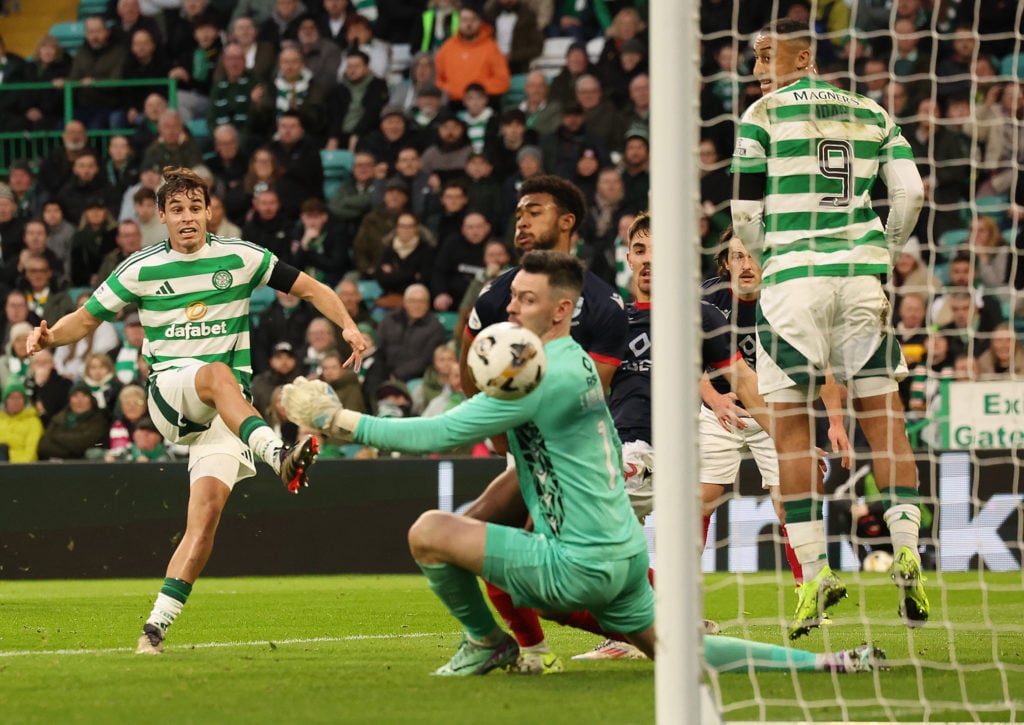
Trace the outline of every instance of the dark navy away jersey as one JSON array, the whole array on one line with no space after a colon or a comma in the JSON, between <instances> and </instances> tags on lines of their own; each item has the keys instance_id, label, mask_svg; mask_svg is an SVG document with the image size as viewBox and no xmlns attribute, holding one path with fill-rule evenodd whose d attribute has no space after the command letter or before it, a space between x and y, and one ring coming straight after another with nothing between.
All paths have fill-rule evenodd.
<instances>
[{"instance_id":1,"label":"dark navy away jersey","mask_svg":"<svg viewBox=\"0 0 1024 725\"><path fill-rule=\"evenodd\" d=\"M626 355L611 382L611 390L608 403L617 429L623 442L638 440L651 442L651 348L650 325L650 303L633 302L626 306L629 328L629 338Z\"/></svg>"},{"instance_id":2,"label":"dark navy away jersey","mask_svg":"<svg viewBox=\"0 0 1024 725\"><path fill-rule=\"evenodd\" d=\"M621 297L605 282L587 269L584 278L584 287L572 319L571 335L596 362L618 366L625 355L628 330L628 320ZM506 310L511 298L511 282L520 268L517 266L500 275L482 290L474 306L467 323L467 330L473 338L486 326L509 319Z\"/></svg>"},{"instance_id":3,"label":"dark navy away jersey","mask_svg":"<svg viewBox=\"0 0 1024 725\"><path fill-rule=\"evenodd\" d=\"M722 312L727 319L731 328L728 337L730 349L739 353L750 368L756 371L756 336L757 326L756 315L757 301L742 301L734 295L727 278L715 277L702 283L702 298ZM712 384L719 393L725 394L730 392L731 388L728 381L723 377L712 377Z\"/></svg>"}]
</instances>

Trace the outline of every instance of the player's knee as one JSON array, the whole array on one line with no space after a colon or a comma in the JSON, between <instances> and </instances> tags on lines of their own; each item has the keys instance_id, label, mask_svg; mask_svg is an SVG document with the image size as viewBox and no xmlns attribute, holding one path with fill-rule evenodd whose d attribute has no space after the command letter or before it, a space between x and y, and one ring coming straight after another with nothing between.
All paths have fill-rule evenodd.
<instances>
[{"instance_id":1,"label":"player's knee","mask_svg":"<svg viewBox=\"0 0 1024 725\"><path fill-rule=\"evenodd\" d=\"M442 516L440 511L433 510L422 513L410 528L408 534L408 541L411 554L416 561L424 562L433 550L441 529L440 522Z\"/></svg>"}]
</instances>

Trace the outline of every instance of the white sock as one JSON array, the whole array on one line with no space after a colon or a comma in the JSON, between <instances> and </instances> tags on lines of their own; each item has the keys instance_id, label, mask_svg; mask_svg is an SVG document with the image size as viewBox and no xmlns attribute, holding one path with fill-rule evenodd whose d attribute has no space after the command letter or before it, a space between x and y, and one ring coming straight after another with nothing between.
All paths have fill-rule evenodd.
<instances>
[{"instance_id":1,"label":"white sock","mask_svg":"<svg viewBox=\"0 0 1024 725\"><path fill-rule=\"evenodd\" d=\"M807 522L787 523L786 528L790 543L801 565L805 582L814 578L828 563L827 559L824 523L820 520Z\"/></svg>"},{"instance_id":2,"label":"white sock","mask_svg":"<svg viewBox=\"0 0 1024 725\"><path fill-rule=\"evenodd\" d=\"M270 465L276 473L280 472L279 450L284 446L283 442L269 426L260 426L249 435L249 445L255 455Z\"/></svg>"},{"instance_id":3,"label":"white sock","mask_svg":"<svg viewBox=\"0 0 1024 725\"><path fill-rule=\"evenodd\" d=\"M545 639L534 645L526 647L521 647L520 650L522 653L535 654L547 654L551 652L550 646Z\"/></svg>"},{"instance_id":4,"label":"white sock","mask_svg":"<svg viewBox=\"0 0 1024 725\"><path fill-rule=\"evenodd\" d=\"M889 529L894 552L898 552L901 547L907 547L912 551L915 557L919 559L918 547L921 518L920 508L916 505L908 503L901 503L892 506L884 512L884 519Z\"/></svg>"},{"instance_id":5,"label":"white sock","mask_svg":"<svg viewBox=\"0 0 1024 725\"><path fill-rule=\"evenodd\" d=\"M181 612L184 606L184 603L162 593L159 593L157 597L153 608L147 620L147 624L152 624L158 627L161 631L165 633Z\"/></svg>"}]
</instances>

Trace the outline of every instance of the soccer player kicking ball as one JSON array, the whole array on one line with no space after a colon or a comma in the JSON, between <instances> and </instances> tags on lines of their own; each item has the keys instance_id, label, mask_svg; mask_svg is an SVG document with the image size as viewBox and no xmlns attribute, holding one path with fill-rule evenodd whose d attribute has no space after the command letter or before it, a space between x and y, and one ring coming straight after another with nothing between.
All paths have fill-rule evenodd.
<instances>
[{"instance_id":1,"label":"soccer player kicking ball","mask_svg":"<svg viewBox=\"0 0 1024 725\"><path fill-rule=\"evenodd\" d=\"M137 654L161 654L166 631L181 611L210 555L221 514L236 481L255 475L253 454L270 465L293 494L307 483L307 474L318 452L316 439L310 435L288 448L248 401L248 385L252 375L250 363L249 303L253 289L265 285L307 300L339 326L354 352L347 362L358 365L365 346L362 335L332 290L275 257L269 250L248 242L208 234L209 192L204 180L189 170L169 167L164 170L165 183L157 193L160 219L168 228L169 240L135 253L113 271L82 308L63 317L50 328L43 322L27 339L30 352L77 342L129 304L137 305L146 336L143 352L151 369L148 411L164 438L189 447L190 490L186 530L167 567L166 578L138 641Z\"/></svg>"},{"instance_id":2,"label":"soccer player kicking ball","mask_svg":"<svg viewBox=\"0 0 1024 725\"><path fill-rule=\"evenodd\" d=\"M873 452L872 468L889 503L885 516L896 555L891 574L899 592L898 612L908 626L922 626L930 615L918 553L919 512L916 465L906 432L896 383L908 371L893 333L889 303L878 277L890 271L892 255L902 248L914 226L923 202L923 185L909 145L885 110L868 98L834 87L812 76L811 38L806 24L784 19L765 27L755 41L755 73L765 94L744 113L738 131L733 163L739 193L732 203L733 226L749 251L759 258L764 251L760 312L764 328L758 335L757 361L760 390L771 407L787 529L804 574L795 616L787 631L794 640L820 624L822 613L846 596L846 588L828 565L821 502L810 495L816 477L810 411L829 363L837 380L846 383L859 421ZM870 189L879 174L888 188L890 212L884 228L871 206Z\"/></svg>"},{"instance_id":3,"label":"soccer player kicking ball","mask_svg":"<svg viewBox=\"0 0 1024 725\"><path fill-rule=\"evenodd\" d=\"M583 286L583 268L575 258L554 251L527 252L511 286L508 319L536 333L544 343L548 369L537 390L517 400L500 400L479 394L441 416L427 419L381 419L344 409L326 384L299 379L284 388L283 401L290 420L331 435L349 431L357 442L385 448L426 453L507 431L520 478L520 491L534 520L534 532L434 510L422 514L409 531L410 550L437 596L465 629L465 636L451 660L434 672L443 676L479 675L515 664L520 651L516 640L498 626L480 591L477 575L494 582L510 593L516 603L547 611L589 610L607 631L623 632L648 657L654 657L654 595L647 576L648 560L645 539L625 492L620 448L592 359L569 335L573 312ZM751 661L772 669L829 669L842 672L879 668L883 653L867 646L830 656L725 638L721 642L710 647L709 665L722 671L745 670Z\"/></svg>"}]
</instances>

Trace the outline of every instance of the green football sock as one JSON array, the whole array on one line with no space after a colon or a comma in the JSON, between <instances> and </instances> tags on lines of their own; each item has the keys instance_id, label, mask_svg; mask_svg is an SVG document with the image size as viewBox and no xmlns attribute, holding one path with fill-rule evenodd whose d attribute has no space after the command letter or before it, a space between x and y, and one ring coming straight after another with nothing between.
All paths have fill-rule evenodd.
<instances>
[{"instance_id":1,"label":"green football sock","mask_svg":"<svg viewBox=\"0 0 1024 725\"><path fill-rule=\"evenodd\" d=\"M819 655L803 650L717 635L704 637L704 658L707 666L721 673L738 672L747 672L751 667L756 671L813 671L818 669Z\"/></svg>"},{"instance_id":2,"label":"green football sock","mask_svg":"<svg viewBox=\"0 0 1024 725\"><path fill-rule=\"evenodd\" d=\"M471 638L478 642L485 642L498 626L482 595L476 576L466 570L450 564L425 564L417 562L427 579L430 587L450 612L462 625Z\"/></svg>"}]
</instances>

